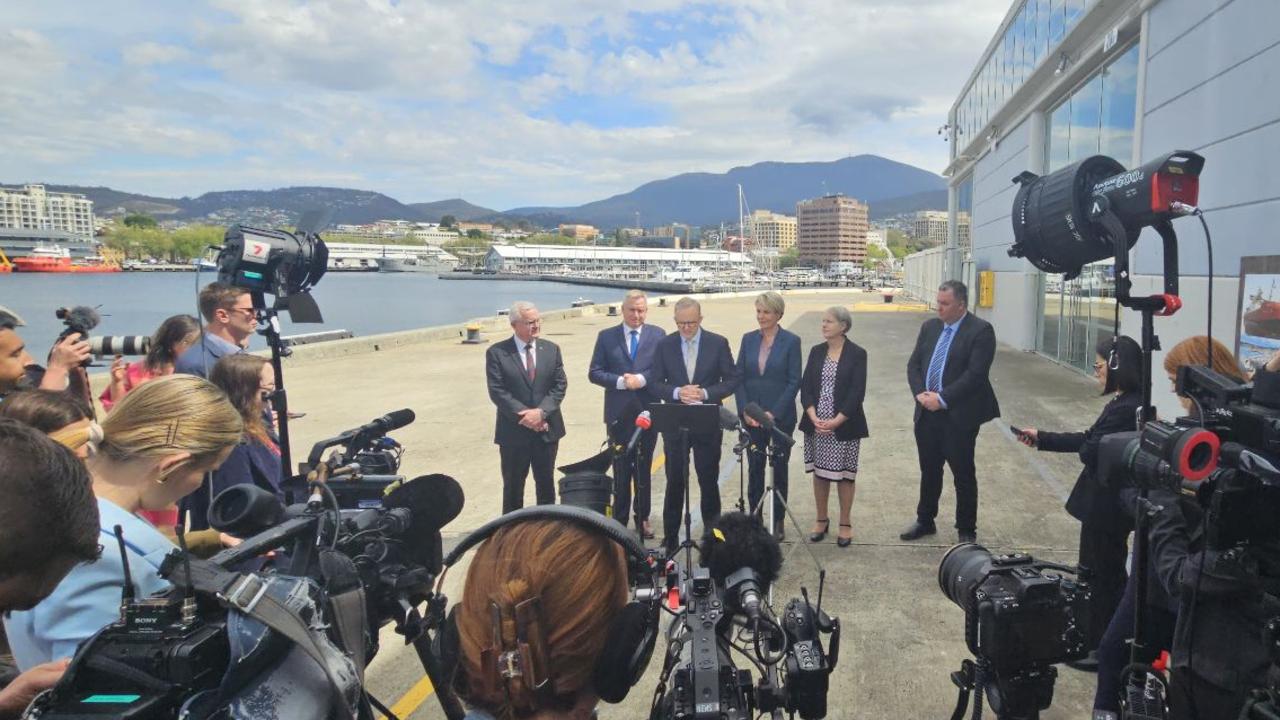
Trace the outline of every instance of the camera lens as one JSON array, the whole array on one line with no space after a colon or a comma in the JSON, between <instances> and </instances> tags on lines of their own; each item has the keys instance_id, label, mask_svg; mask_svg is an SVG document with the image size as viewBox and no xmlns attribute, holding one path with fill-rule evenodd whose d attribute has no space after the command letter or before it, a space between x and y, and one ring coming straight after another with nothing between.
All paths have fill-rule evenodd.
<instances>
[{"instance_id":1,"label":"camera lens","mask_svg":"<svg viewBox=\"0 0 1280 720\"><path fill-rule=\"evenodd\" d=\"M944 595L955 604L968 612L973 612L974 591L988 574L993 564L992 554L984 547L973 543L962 543L952 547L944 556L939 565L938 574L939 585Z\"/></svg>"}]
</instances>

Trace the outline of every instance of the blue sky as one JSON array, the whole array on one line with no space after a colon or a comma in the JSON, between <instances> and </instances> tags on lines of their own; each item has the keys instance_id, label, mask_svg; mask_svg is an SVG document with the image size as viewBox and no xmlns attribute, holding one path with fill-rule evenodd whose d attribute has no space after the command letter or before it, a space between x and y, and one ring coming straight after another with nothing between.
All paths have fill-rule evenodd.
<instances>
[{"instance_id":1,"label":"blue sky","mask_svg":"<svg viewBox=\"0 0 1280 720\"><path fill-rule=\"evenodd\" d=\"M109 4L48 0L9 7L0 34L0 63L13 74L0 87L0 126L8 140L0 181L99 185L163 196L195 195L216 190L331 184L380 191L409 203L459 196L492 208L583 203L681 172L722 170L767 160L832 160L849 154L874 153L939 172L946 163L946 144L934 133L1012 0L745 0L729 3L670 0L526 0L520 2L376 0L219 0L179 3L139 0Z\"/></svg>"}]
</instances>

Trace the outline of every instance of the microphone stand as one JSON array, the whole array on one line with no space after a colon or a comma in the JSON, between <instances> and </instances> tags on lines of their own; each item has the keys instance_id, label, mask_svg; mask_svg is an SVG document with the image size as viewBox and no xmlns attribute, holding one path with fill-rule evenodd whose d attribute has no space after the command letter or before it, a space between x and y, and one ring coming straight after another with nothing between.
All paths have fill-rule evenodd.
<instances>
[{"instance_id":1,"label":"microphone stand","mask_svg":"<svg viewBox=\"0 0 1280 720\"><path fill-rule=\"evenodd\" d=\"M759 512L766 516L767 527L770 533L773 533L774 502L781 504L784 518L790 521L797 538L803 538L803 534L797 519L786 498L781 495L776 487L775 481L777 464L782 461L785 449L778 447L772 440L772 433L765 431L764 448L758 451L753 448L753 452L757 452L762 456L767 456L770 470L764 491L758 505L750 510L753 514ZM799 541L794 545L805 548L819 573L820 578L825 577L825 569L808 542ZM784 556L784 566L796 551L796 547L792 547ZM773 588L771 584L768 593L768 600L771 605L773 601ZM764 503L767 509L761 508Z\"/></svg>"}]
</instances>

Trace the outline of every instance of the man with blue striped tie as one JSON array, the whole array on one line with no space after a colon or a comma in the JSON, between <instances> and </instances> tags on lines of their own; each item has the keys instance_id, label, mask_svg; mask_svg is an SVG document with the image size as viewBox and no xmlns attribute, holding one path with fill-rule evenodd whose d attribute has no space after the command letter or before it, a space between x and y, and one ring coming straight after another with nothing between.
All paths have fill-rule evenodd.
<instances>
[{"instance_id":1,"label":"man with blue striped tie","mask_svg":"<svg viewBox=\"0 0 1280 720\"><path fill-rule=\"evenodd\" d=\"M942 487L944 463L951 468L956 489L956 526L960 542L975 542L978 498L974 455L977 435L982 424L999 416L999 406L988 376L995 352L995 335L991 324L967 312L967 288L962 282L952 280L942 283L937 294L937 318L926 321L922 326L907 368L908 381L915 399L915 435L921 471L920 491L916 521L899 535L902 540L914 540L936 533L935 519Z\"/></svg>"}]
</instances>

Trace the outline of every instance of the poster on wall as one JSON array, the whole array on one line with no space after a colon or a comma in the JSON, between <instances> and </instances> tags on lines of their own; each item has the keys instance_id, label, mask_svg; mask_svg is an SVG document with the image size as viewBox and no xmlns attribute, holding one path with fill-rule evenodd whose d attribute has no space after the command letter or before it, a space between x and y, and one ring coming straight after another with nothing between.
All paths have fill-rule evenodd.
<instances>
[{"instance_id":1,"label":"poster on wall","mask_svg":"<svg viewBox=\"0 0 1280 720\"><path fill-rule=\"evenodd\" d=\"M1241 257L1240 288L1237 312L1237 330L1236 355L1246 369L1255 369L1263 365L1280 349L1280 256Z\"/></svg>"}]
</instances>

